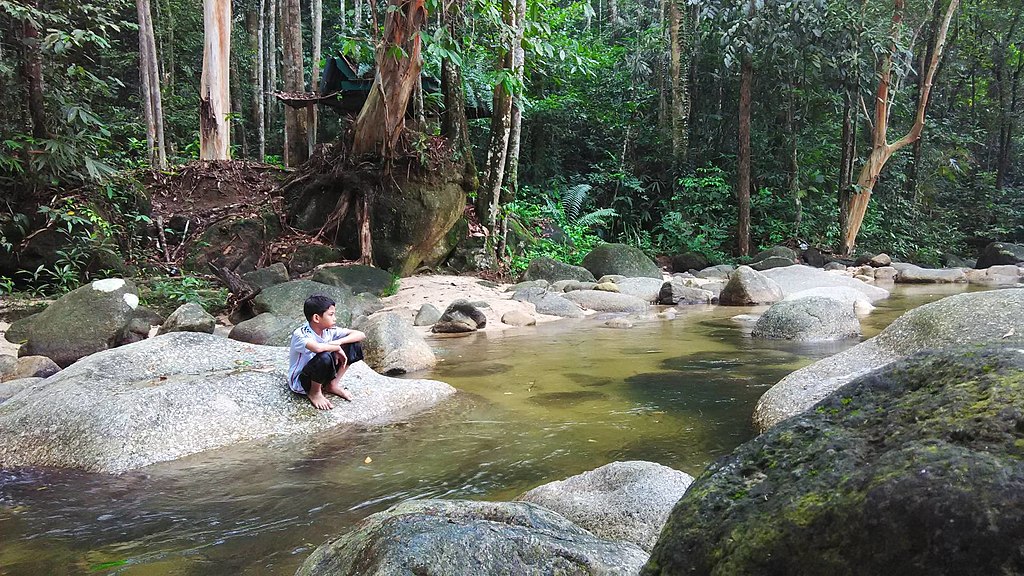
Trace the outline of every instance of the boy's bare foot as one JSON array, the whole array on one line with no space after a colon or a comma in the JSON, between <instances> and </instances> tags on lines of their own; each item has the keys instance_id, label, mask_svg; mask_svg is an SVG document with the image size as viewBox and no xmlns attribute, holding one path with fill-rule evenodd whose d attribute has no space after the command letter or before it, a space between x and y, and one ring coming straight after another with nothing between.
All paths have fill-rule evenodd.
<instances>
[{"instance_id":1,"label":"boy's bare foot","mask_svg":"<svg viewBox=\"0 0 1024 576\"><path fill-rule=\"evenodd\" d=\"M331 382L326 389L327 392L334 394L350 402L351 402L353 398L350 392L340 384L340 379Z\"/></svg>"},{"instance_id":2,"label":"boy's bare foot","mask_svg":"<svg viewBox=\"0 0 1024 576\"><path fill-rule=\"evenodd\" d=\"M321 390L312 391L308 394L308 398L313 405L318 409L323 410L328 410L333 409L333 405L324 395Z\"/></svg>"}]
</instances>

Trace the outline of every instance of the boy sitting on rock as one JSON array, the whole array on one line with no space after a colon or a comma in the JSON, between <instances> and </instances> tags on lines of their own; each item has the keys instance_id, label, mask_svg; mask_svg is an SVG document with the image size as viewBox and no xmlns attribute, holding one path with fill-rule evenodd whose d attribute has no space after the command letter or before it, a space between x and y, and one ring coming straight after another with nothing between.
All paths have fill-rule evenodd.
<instances>
[{"instance_id":1,"label":"boy sitting on rock","mask_svg":"<svg viewBox=\"0 0 1024 576\"><path fill-rule=\"evenodd\" d=\"M333 408L332 404L323 393L335 394L348 401L352 401L352 396L340 383L348 365L364 358L360 342L365 339L365 334L359 331L336 327L336 305L331 298L322 294L313 294L303 304L304 314L308 322L293 332L291 336L289 362L289 385L292 391L305 395L317 409L328 410Z\"/></svg>"}]
</instances>

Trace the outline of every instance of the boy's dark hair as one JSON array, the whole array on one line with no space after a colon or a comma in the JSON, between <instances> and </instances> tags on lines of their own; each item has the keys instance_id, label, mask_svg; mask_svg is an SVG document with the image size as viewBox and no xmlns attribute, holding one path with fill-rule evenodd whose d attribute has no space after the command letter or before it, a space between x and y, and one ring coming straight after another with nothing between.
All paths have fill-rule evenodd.
<instances>
[{"instance_id":1,"label":"boy's dark hair","mask_svg":"<svg viewBox=\"0 0 1024 576\"><path fill-rule=\"evenodd\" d=\"M322 316L330 307L336 305L333 299L324 294L313 294L306 299L304 303L303 310L306 320L311 321L314 314L318 314Z\"/></svg>"}]
</instances>

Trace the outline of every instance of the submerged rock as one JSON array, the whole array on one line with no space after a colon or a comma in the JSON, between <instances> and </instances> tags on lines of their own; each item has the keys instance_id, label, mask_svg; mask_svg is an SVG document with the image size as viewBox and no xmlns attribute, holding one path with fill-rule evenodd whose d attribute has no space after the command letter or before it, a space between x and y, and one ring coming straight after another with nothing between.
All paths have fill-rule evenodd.
<instances>
[{"instance_id":1,"label":"submerged rock","mask_svg":"<svg viewBox=\"0 0 1024 576\"><path fill-rule=\"evenodd\" d=\"M762 431L810 407L830 393L860 375L927 348L942 347L965 343L984 343L1024 334L1024 289L1005 289L1001 290L953 295L908 311L876 336L840 353L800 369L785 377L762 396L755 407L753 418L756 430Z\"/></svg>"},{"instance_id":2,"label":"submerged rock","mask_svg":"<svg viewBox=\"0 0 1024 576\"><path fill-rule=\"evenodd\" d=\"M360 522L353 531L317 548L297 571L296 576L404 576L415 575L476 576L621 575L636 574L647 558L645 551L629 543L604 540L577 526L560 515L531 503L429 500L406 501L386 511L375 514Z\"/></svg>"},{"instance_id":3,"label":"submerged rock","mask_svg":"<svg viewBox=\"0 0 1024 576\"><path fill-rule=\"evenodd\" d=\"M651 551L673 507L694 479L688 474L653 462L627 461L611 463L581 474L539 486L521 495L515 499L541 505L562 515L584 528L603 538L630 542Z\"/></svg>"},{"instance_id":4,"label":"submerged rock","mask_svg":"<svg viewBox=\"0 0 1024 576\"><path fill-rule=\"evenodd\" d=\"M871 574L985 575L1024 573L1024 437L1024 346L965 347L925 352L842 387L811 410L793 418L739 447L733 454L712 464L693 484L677 505L642 574L646 575L709 574L764 576L800 574L854 575Z\"/></svg>"},{"instance_id":5,"label":"submerged rock","mask_svg":"<svg viewBox=\"0 0 1024 576\"><path fill-rule=\"evenodd\" d=\"M305 398L290 391L287 384L288 357L286 348L253 345L195 332L175 332L93 355L23 391L0 405L0 466L49 466L117 473L243 441L279 434L309 434L338 425L363 426L389 424L431 407L456 391L450 386L438 381L395 379L376 374L362 362L352 365L342 381L355 396L352 404L335 399L333 411L317 411Z\"/></svg>"}]
</instances>

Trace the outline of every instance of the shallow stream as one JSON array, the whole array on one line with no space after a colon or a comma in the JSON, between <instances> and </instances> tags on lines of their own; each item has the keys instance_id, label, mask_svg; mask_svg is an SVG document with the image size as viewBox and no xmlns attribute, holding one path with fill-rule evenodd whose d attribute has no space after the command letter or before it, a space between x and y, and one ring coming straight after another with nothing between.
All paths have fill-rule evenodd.
<instances>
[{"instance_id":1,"label":"shallow stream","mask_svg":"<svg viewBox=\"0 0 1024 576\"><path fill-rule=\"evenodd\" d=\"M795 369L849 347L857 341L812 346L751 340L730 317L760 309L706 307L689 310L671 321L652 320L624 330L604 327L601 318L559 321L539 326L432 342L442 360L434 371L414 375L448 382L463 392L437 409L402 424L363 431L332 431L315 438L278 438L205 453L120 476L45 470L0 470L0 575L121 574L125 575L292 574L313 548L369 515L408 498L511 499L525 490L618 460L648 459L697 475L707 464L753 436L749 419L755 402L767 388ZM862 322L866 338L877 333L905 310L963 290L963 286L901 287Z\"/></svg>"}]
</instances>

